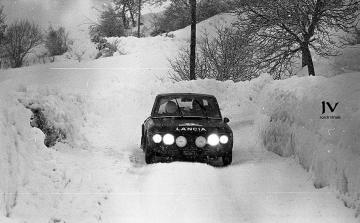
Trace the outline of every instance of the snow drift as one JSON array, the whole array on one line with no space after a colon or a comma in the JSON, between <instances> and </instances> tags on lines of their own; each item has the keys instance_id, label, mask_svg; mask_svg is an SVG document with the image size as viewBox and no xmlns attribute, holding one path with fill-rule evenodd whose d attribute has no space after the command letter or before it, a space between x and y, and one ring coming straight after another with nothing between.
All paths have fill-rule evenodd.
<instances>
[{"instance_id":1,"label":"snow drift","mask_svg":"<svg viewBox=\"0 0 360 223\"><path fill-rule=\"evenodd\" d=\"M0 194L1 198L0 203L0 215L9 217L12 213L12 208L17 205L19 197L19 193L24 186L28 185L32 177L41 175L43 166L42 163L47 154L39 155L42 149L46 148L43 143L44 135L39 131L30 127L29 123L31 112L18 102L16 100L0 97L0 172L2 179L0 182Z\"/></svg>"},{"instance_id":2,"label":"snow drift","mask_svg":"<svg viewBox=\"0 0 360 223\"><path fill-rule=\"evenodd\" d=\"M307 170L311 172L313 176L314 186L318 188L329 186L337 191L347 207L357 208L357 215L360 215L360 177L359 173L360 167L360 93L359 89L360 83L360 73L350 73L331 78L317 77L295 77L285 80L272 82L261 92L260 113L258 124L260 131L260 136L265 148L282 156L292 156ZM333 113L326 107L326 113L322 114L322 102L329 102L333 107L337 102L338 105Z\"/></svg>"}]
</instances>

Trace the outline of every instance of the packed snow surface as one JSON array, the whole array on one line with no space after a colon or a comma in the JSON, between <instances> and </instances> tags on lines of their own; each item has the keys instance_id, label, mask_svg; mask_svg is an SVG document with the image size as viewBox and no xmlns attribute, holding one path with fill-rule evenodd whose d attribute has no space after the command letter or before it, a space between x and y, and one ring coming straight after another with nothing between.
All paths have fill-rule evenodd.
<instances>
[{"instance_id":1,"label":"packed snow surface","mask_svg":"<svg viewBox=\"0 0 360 223\"><path fill-rule=\"evenodd\" d=\"M2 177L0 184L0 222L56 223L89 222L300 222L359 222L355 215L359 206L359 106L360 72L354 72L330 78L320 77L295 77L287 80L273 81L267 74L248 82L220 82L213 80L202 80L174 83L166 76L169 70L168 57L176 55L176 50L185 45L185 29L173 38L165 37L143 38L120 38L119 47L123 50L115 56L92 61L80 62L64 62L0 71L0 173ZM149 115L155 95L165 92L195 92L212 94L217 97L223 116L229 117L234 136L233 164L227 168L213 167L220 165L221 161L214 161L213 166L205 164L180 162L145 165L143 153L139 148L142 121ZM66 133L67 139L51 148L43 146L44 135L39 129L30 127L31 106L42 109L50 124ZM321 101L339 102L335 115L342 116L339 120L321 120ZM346 70L357 68L349 65ZM292 157L281 157L274 153Z\"/></svg>"}]
</instances>

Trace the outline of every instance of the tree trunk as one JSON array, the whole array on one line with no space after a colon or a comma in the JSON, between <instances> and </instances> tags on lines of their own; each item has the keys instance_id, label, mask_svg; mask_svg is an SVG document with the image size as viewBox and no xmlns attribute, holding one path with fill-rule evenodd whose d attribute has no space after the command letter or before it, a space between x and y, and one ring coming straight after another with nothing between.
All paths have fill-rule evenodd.
<instances>
[{"instance_id":1,"label":"tree trunk","mask_svg":"<svg viewBox=\"0 0 360 223\"><path fill-rule=\"evenodd\" d=\"M140 0L139 0L138 5L139 3L138 8L138 26L137 35L139 39L140 37L140 30L141 16L141 5L142 1Z\"/></svg>"},{"instance_id":2,"label":"tree trunk","mask_svg":"<svg viewBox=\"0 0 360 223\"><path fill-rule=\"evenodd\" d=\"M127 29L129 28L128 22L126 16L126 11L125 4L122 9L122 13L121 17L122 15L123 25L126 30Z\"/></svg>"},{"instance_id":3,"label":"tree trunk","mask_svg":"<svg viewBox=\"0 0 360 223\"><path fill-rule=\"evenodd\" d=\"M136 22L134 16L133 11L129 8L130 15L132 23L132 27L136 27Z\"/></svg>"},{"instance_id":4,"label":"tree trunk","mask_svg":"<svg viewBox=\"0 0 360 223\"><path fill-rule=\"evenodd\" d=\"M315 72L312 58L310 50L308 45L304 45L301 47L302 55L302 67L308 66L308 72L309 76L315 76Z\"/></svg>"},{"instance_id":5,"label":"tree trunk","mask_svg":"<svg viewBox=\"0 0 360 223\"><path fill-rule=\"evenodd\" d=\"M190 53L190 80L195 80L196 78L195 74L196 62L196 0L190 0L191 6L191 34Z\"/></svg>"}]
</instances>

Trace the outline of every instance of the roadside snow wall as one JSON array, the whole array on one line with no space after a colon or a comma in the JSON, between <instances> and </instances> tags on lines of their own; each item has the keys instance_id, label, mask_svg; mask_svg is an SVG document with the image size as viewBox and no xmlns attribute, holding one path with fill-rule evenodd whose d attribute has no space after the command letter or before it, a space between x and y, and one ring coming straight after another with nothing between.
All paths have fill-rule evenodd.
<instances>
[{"instance_id":1,"label":"roadside snow wall","mask_svg":"<svg viewBox=\"0 0 360 223\"><path fill-rule=\"evenodd\" d=\"M17 206L27 206L26 200L28 196L38 199L39 191L57 191L57 185L61 185L66 179L60 176L61 171L53 172L57 168L53 158L53 149L49 149L44 145L45 135L40 129L31 127L30 121L33 114L31 109L41 109L48 125L55 129L59 129L67 136L59 141L60 146L54 145L55 150L63 148L88 149L87 142L82 133L82 128L85 121L85 115L83 109L85 101L81 95L72 95L66 94L56 89L32 89L19 86L14 92L6 93L0 95L0 198L0 222L4 221L10 217Z\"/></svg>"},{"instance_id":2,"label":"roadside snow wall","mask_svg":"<svg viewBox=\"0 0 360 223\"><path fill-rule=\"evenodd\" d=\"M66 94L58 89L50 89L46 88L36 89L28 89L24 87L20 89L17 95L19 102L33 113L32 118L31 125L37 127L43 131L45 135L45 139L44 142L47 147L52 147L58 142L65 143L72 147L85 148L87 144L87 142L82 133L81 129L85 122L86 116L85 118L84 107L85 101L83 96L76 94ZM35 113L40 113L40 117L44 120L36 121L39 123L34 123L38 118ZM30 126L30 118L28 123ZM37 125L42 124L41 127Z\"/></svg>"},{"instance_id":3,"label":"roadside snow wall","mask_svg":"<svg viewBox=\"0 0 360 223\"><path fill-rule=\"evenodd\" d=\"M274 81L265 87L260 96L260 110L257 125L263 145L268 150L286 157L292 156L307 170L312 173L314 186L318 188L329 186L338 192L340 197L346 206L356 209L356 215L360 215L360 73L350 73L330 78L318 77L294 77L286 80ZM327 102L333 107L337 104L335 111L331 112ZM325 113L323 114L323 103L325 103Z\"/></svg>"},{"instance_id":4,"label":"roadside snow wall","mask_svg":"<svg viewBox=\"0 0 360 223\"><path fill-rule=\"evenodd\" d=\"M39 131L30 127L29 122L32 113L21 104L13 99L8 99L0 98L0 173L1 177L0 182L0 216L11 216L12 209L17 205L18 197L20 196L19 189L28 184L34 174L41 174L42 170L41 169L44 155L40 155L42 149L46 149L42 141L44 139L44 135Z\"/></svg>"}]
</instances>

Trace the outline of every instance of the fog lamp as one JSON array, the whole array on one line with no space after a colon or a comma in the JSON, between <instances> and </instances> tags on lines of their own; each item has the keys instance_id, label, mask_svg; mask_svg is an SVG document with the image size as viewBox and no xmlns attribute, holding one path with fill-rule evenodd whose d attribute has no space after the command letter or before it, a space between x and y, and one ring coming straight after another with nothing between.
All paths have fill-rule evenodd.
<instances>
[{"instance_id":1,"label":"fog lamp","mask_svg":"<svg viewBox=\"0 0 360 223\"><path fill-rule=\"evenodd\" d=\"M155 143L160 143L162 140L162 136L158 134L155 134L155 136L154 134L152 138Z\"/></svg>"},{"instance_id":2,"label":"fog lamp","mask_svg":"<svg viewBox=\"0 0 360 223\"><path fill-rule=\"evenodd\" d=\"M212 135L209 135L207 141L209 145L214 146L218 145L219 143L219 139L218 135L214 134L210 134Z\"/></svg>"},{"instance_id":3,"label":"fog lamp","mask_svg":"<svg viewBox=\"0 0 360 223\"><path fill-rule=\"evenodd\" d=\"M180 136L176 138L176 145L179 147L185 147L187 143L187 139L183 136Z\"/></svg>"},{"instance_id":4,"label":"fog lamp","mask_svg":"<svg viewBox=\"0 0 360 223\"><path fill-rule=\"evenodd\" d=\"M224 135L223 134L220 138L220 143L222 144L224 144L228 143L229 139L228 136Z\"/></svg>"},{"instance_id":5,"label":"fog lamp","mask_svg":"<svg viewBox=\"0 0 360 223\"><path fill-rule=\"evenodd\" d=\"M205 137L200 136L198 137L197 137L195 141L195 145L199 148L203 148L206 144L207 142Z\"/></svg>"},{"instance_id":6,"label":"fog lamp","mask_svg":"<svg viewBox=\"0 0 360 223\"><path fill-rule=\"evenodd\" d=\"M165 145L171 145L173 144L175 140L173 135L169 134L165 134L163 137L163 141Z\"/></svg>"}]
</instances>

